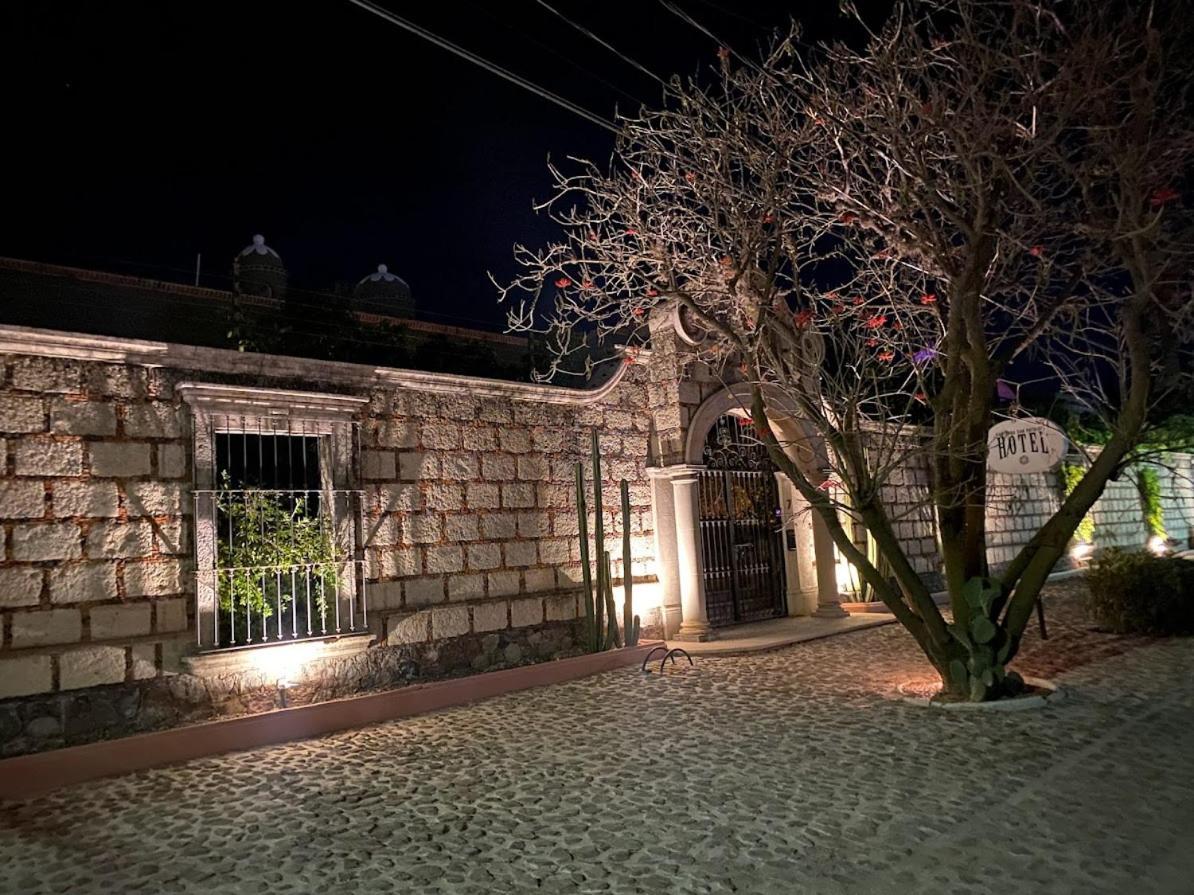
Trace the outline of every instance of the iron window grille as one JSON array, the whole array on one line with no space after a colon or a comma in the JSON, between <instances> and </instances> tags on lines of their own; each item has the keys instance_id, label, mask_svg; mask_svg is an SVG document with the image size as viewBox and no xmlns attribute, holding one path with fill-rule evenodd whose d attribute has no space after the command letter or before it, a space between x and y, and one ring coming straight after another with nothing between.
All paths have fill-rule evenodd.
<instances>
[{"instance_id":1,"label":"iron window grille","mask_svg":"<svg viewBox=\"0 0 1194 895\"><path fill-rule=\"evenodd\" d=\"M359 487L359 424L345 418L299 418L288 412L245 414L220 412L200 407L195 414L195 496L197 564L196 610L198 646L203 650L249 647L350 633L367 629L367 599L362 551L362 492Z\"/></svg>"}]
</instances>

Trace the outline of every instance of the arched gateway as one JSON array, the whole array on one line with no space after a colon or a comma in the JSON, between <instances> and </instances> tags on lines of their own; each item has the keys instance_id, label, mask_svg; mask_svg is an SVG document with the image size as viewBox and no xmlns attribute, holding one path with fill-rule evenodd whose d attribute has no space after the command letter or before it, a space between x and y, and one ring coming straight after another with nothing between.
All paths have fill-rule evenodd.
<instances>
[{"instance_id":1,"label":"arched gateway","mask_svg":"<svg viewBox=\"0 0 1194 895\"><path fill-rule=\"evenodd\" d=\"M699 387L700 399L685 405L667 434L664 462L651 468L661 604L667 636L680 640L714 639L718 628L790 615L843 616L837 585L833 545L826 526L784 474L778 474L749 426L750 387L744 383L721 385L710 382ZM786 406L781 396L773 396L771 425L783 441L787 452L817 482L825 464L815 436Z\"/></svg>"},{"instance_id":2,"label":"arched gateway","mask_svg":"<svg viewBox=\"0 0 1194 895\"><path fill-rule=\"evenodd\" d=\"M786 587L784 557L784 519L776 470L763 445L756 439L753 427L740 413L727 413L717 419L706 436L702 456L704 471L699 473L699 511L706 612L711 627L770 619L786 614Z\"/></svg>"}]
</instances>

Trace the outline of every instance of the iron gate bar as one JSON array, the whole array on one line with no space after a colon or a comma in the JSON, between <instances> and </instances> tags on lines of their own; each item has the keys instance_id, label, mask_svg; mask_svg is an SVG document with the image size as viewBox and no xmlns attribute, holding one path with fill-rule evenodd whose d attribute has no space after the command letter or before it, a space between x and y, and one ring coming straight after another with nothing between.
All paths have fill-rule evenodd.
<instances>
[{"instance_id":1,"label":"iron gate bar","mask_svg":"<svg viewBox=\"0 0 1194 895\"><path fill-rule=\"evenodd\" d=\"M779 524L779 496L775 470L763 446L746 432L750 425L729 414L719 419L710 431L703 451L707 469L700 474L699 500L707 615L710 625L717 626L769 619L785 614L783 575L782 528Z\"/></svg>"}]
</instances>

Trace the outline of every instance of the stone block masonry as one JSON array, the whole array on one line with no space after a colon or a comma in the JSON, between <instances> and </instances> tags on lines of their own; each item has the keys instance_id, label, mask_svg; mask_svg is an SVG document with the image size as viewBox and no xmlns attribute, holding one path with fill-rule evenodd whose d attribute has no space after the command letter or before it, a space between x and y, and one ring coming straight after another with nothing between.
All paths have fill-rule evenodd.
<instances>
[{"instance_id":1,"label":"stone block masonry","mask_svg":"<svg viewBox=\"0 0 1194 895\"><path fill-rule=\"evenodd\" d=\"M644 365L620 369L612 385L584 393L521 384L485 383L359 367L182 347L107 347L96 356L95 341L71 335L69 345L34 340L0 360L0 700L105 686L131 686L180 671L179 658L196 648L196 526L193 481L211 462L179 383L247 386L266 404L271 390L358 396L353 455L336 456L334 475L361 488L361 522L356 544L366 575L370 625L379 637L432 646L574 623L577 579L572 468L580 460L590 481L588 431L601 430L607 508L617 507L616 476L632 480L631 528L636 573L651 574L654 535L647 477L649 419ZM620 518L611 510L605 519L612 547L617 542L614 575L621 575ZM283 396L273 412L289 411Z\"/></svg>"},{"instance_id":2,"label":"stone block masonry","mask_svg":"<svg viewBox=\"0 0 1194 895\"><path fill-rule=\"evenodd\" d=\"M406 391L375 391L371 397L368 421L362 427L362 467L367 489L365 529L368 564L385 596L375 613L400 619L430 606L432 638L461 635L468 615L434 606L472 604L474 632L490 630L510 617L515 627L542 623L545 617L542 596L575 587L573 544L577 527L574 505L574 466L580 460L590 482L589 431L595 426L602 434L602 463L627 475L632 485L631 529L636 567L650 568L653 560L652 517L645 465L649 453L646 368L633 368L608 399L579 406ZM614 576L621 576L620 514L608 512L606 523L614 554ZM608 509L618 506L617 481L608 473L603 495ZM400 551L404 562L392 561Z\"/></svg>"},{"instance_id":3,"label":"stone block masonry","mask_svg":"<svg viewBox=\"0 0 1194 895\"><path fill-rule=\"evenodd\" d=\"M190 448L183 411L165 371L131 363L109 363L57 357L14 354L3 357L0 378L0 524L5 532L0 560L0 699L125 682L161 673L160 654L176 654L178 639L187 637L187 606L193 601L190 487L187 460Z\"/></svg>"}]
</instances>

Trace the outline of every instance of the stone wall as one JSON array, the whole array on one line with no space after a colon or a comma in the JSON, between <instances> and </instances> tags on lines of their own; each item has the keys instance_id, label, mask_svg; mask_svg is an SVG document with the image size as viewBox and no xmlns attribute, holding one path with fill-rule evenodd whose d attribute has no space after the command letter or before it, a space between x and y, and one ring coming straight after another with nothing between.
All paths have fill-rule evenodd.
<instances>
[{"instance_id":1,"label":"stone wall","mask_svg":"<svg viewBox=\"0 0 1194 895\"><path fill-rule=\"evenodd\" d=\"M133 685L181 670L180 659L196 650L194 591L195 551L191 493L195 438L188 408L174 390L183 381L248 386L268 404L268 389L306 390L368 397L360 418L359 480L364 493L362 546L371 628L381 641L411 647L573 621L578 615L579 548L574 500L574 463L582 460L591 483L588 431L598 429L604 468L605 525L616 578L623 574L618 478L630 480L633 575L647 583L654 574L651 496L645 472L649 426L645 368L627 363L608 385L590 393L206 349L45 333L30 336L5 330L0 387L0 516L5 536L0 557L0 700L107 685ZM644 624L656 621L644 607Z\"/></svg>"},{"instance_id":2,"label":"stone wall","mask_svg":"<svg viewBox=\"0 0 1194 895\"><path fill-rule=\"evenodd\" d=\"M1165 458L1167 463L1156 467L1161 491L1164 522L1168 537L1187 547L1194 546L1194 455L1176 455Z\"/></svg>"},{"instance_id":3,"label":"stone wall","mask_svg":"<svg viewBox=\"0 0 1194 895\"><path fill-rule=\"evenodd\" d=\"M990 474L986 518L988 537L988 561L993 572L999 572L1060 507L1063 489L1059 471L1026 475ZM940 583L940 559L937 551L935 526L927 504L928 468L919 468L915 456L901 469L895 470L885 489L885 498L896 522L897 532L918 571L927 581ZM1148 540L1139 492L1133 476L1127 474L1109 484L1091 512L1095 525L1094 548L1142 549ZM1171 455L1154 467L1158 473L1167 535L1183 549L1194 535L1194 455ZM1074 565L1068 557L1059 561L1059 570Z\"/></svg>"},{"instance_id":4,"label":"stone wall","mask_svg":"<svg viewBox=\"0 0 1194 895\"><path fill-rule=\"evenodd\" d=\"M988 480L988 505L986 515L988 538L988 562L993 572L999 572L1060 507L1061 487L1057 472L1019 474L991 473Z\"/></svg>"},{"instance_id":5,"label":"stone wall","mask_svg":"<svg viewBox=\"0 0 1194 895\"><path fill-rule=\"evenodd\" d=\"M990 535L989 560L994 570L1007 563L1060 506L1062 489L1059 471L1022 476L995 474L991 476L987 518ZM1130 472L1109 483L1092 509L1095 548L1141 549L1149 542L1140 495L1134 476ZM1155 466L1160 486L1164 519L1168 537L1182 548L1188 546L1194 527L1194 455L1171 455Z\"/></svg>"},{"instance_id":6,"label":"stone wall","mask_svg":"<svg viewBox=\"0 0 1194 895\"><path fill-rule=\"evenodd\" d=\"M157 370L139 366L82 363L64 359L12 355L4 358L0 398L0 520L5 536L0 585L3 637L0 655L0 698L151 678L178 652L179 635L187 630L190 555L188 454L182 415Z\"/></svg>"},{"instance_id":7,"label":"stone wall","mask_svg":"<svg viewBox=\"0 0 1194 895\"><path fill-rule=\"evenodd\" d=\"M882 492L898 538L914 569L930 588L941 587L941 565L934 513L932 507L930 490L931 472L927 455L923 452L911 452L901 467L893 470Z\"/></svg>"},{"instance_id":8,"label":"stone wall","mask_svg":"<svg viewBox=\"0 0 1194 895\"><path fill-rule=\"evenodd\" d=\"M417 642L575 618L581 573L574 477L575 463L582 461L591 502L590 432L597 429L602 460L604 523L615 579L623 577L619 479L630 482L632 573L639 580L654 575L651 494L645 471L649 425L641 371L635 368L610 400L578 407L460 396L438 396L407 391L374 391L362 437L362 468L366 493L366 555L371 611L386 618L385 632L390 644Z\"/></svg>"},{"instance_id":9,"label":"stone wall","mask_svg":"<svg viewBox=\"0 0 1194 895\"><path fill-rule=\"evenodd\" d=\"M1108 482L1104 492L1092 509L1091 513L1094 520L1095 547L1099 549L1113 547L1136 549L1143 547L1148 539L1140 496L1137 485L1129 476L1125 475L1118 480Z\"/></svg>"}]
</instances>

